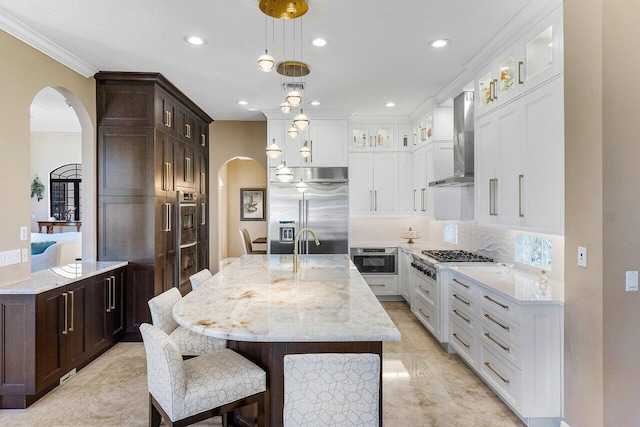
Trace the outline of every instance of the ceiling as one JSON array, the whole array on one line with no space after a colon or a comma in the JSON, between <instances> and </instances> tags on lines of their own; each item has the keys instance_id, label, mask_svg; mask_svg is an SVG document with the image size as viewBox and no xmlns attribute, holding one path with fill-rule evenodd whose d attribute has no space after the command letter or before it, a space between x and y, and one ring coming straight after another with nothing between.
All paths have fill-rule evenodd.
<instances>
[{"instance_id":1,"label":"ceiling","mask_svg":"<svg viewBox=\"0 0 640 427\"><path fill-rule=\"evenodd\" d=\"M257 58L265 49L265 17L258 7L258 0L184 0L180 1L132 0L0 0L0 10L64 49L97 71L134 71L161 72L215 120L265 120L261 111L277 109L281 101L280 76L276 73L262 73L257 66ZM364 0L308 0L309 10L297 30L297 45L302 45L302 59L310 66L311 74L306 77L305 110L312 119L314 111L341 110L351 111L358 116L410 116L427 98L435 96L464 71L464 65L532 0L404 0L400 1ZM275 49L272 49L272 30L269 22L268 48L278 63L282 60L282 21L275 21ZM428 42L438 38L451 39L451 45L440 50L429 47ZM207 40L203 46L191 46L182 39L188 35L197 35ZM291 24L287 24L287 59L292 59L293 36ZM328 39L328 45L322 48L311 46L310 39L318 36ZM395 102L395 108L384 107L387 101ZM248 106L237 105L238 100L247 100ZM308 105L311 100L321 101L319 106Z\"/></svg>"}]
</instances>

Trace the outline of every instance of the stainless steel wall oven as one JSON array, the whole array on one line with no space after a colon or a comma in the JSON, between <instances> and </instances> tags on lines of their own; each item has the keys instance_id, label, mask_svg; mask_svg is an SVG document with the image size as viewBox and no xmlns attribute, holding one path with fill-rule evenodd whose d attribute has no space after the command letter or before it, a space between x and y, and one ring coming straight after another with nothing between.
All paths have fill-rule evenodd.
<instances>
[{"instance_id":1,"label":"stainless steel wall oven","mask_svg":"<svg viewBox=\"0 0 640 427\"><path fill-rule=\"evenodd\" d=\"M183 283L189 280L190 276L198 271L197 266L197 202L196 195L192 192L186 192L180 191L178 194L178 203L179 221L178 226L180 251L179 249L179 283Z\"/></svg>"}]
</instances>

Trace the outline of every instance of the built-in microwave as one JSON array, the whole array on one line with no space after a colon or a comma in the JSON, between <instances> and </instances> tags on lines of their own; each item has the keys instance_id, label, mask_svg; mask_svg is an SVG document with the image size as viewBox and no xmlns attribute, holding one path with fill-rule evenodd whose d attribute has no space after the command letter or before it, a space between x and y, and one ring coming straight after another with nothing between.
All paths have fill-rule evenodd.
<instances>
[{"instance_id":1,"label":"built-in microwave","mask_svg":"<svg viewBox=\"0 0 640 427\"><path fill-rule=\"evenodd\" d=\"M357 248L352 247L350 252L352 261L362 275L376 275L380 274L387 275L393 275L397 274L397 248L393 247Z\"/></svg>"}]
</instances>

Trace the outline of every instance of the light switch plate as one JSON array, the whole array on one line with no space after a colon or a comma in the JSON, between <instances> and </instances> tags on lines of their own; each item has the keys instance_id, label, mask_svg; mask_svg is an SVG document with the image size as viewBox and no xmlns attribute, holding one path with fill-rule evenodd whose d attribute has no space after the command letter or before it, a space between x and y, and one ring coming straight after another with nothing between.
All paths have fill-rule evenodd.
<instances>
[{"instance_id":1,"label":"light switch plate","mask_svg":"<svg viewBox=\"0 0 640 427\"><path fill-rule=\"evenodd\" d=\"M20 240L23 241L27 240L28 235L27 232L28 231L27 226L21 226L20 229Z\"/></svg>"},{"instance_id":2,"label":"light switch plate","mask_svg":"<svg viewBox=\"0 0 640 427\"><path fill-rule=\"evenodd\" d=\"M587 267L587 248L585 247L578 247L578 255L577 262L578 266Z\"/></svg>"},{"instance_id":3,"label":"light switch plate","mask_svg":"<svg viewBox=\"0 0 640 427\"><path fill-rule=\"evenodd\" d=\"M638 271L626 271L626 291L629 292L637 292L638 290Z\"/></svg>"}]
</instances>

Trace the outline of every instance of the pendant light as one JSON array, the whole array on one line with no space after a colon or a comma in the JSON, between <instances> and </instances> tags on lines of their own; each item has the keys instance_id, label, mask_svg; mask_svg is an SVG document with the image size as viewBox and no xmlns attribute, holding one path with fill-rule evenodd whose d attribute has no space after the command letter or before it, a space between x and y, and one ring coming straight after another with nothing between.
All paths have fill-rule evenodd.
<instances>
[{"instance_id":1,"label":"pendant light","mask_svg":"<svg viewBox=\"0 0 640 427\"><path fill-rule=\"evenodd\" d=\"M301 109L299 114L295 116L293 121L295 126L299 130L303 130L307 129L310 123L308 116L303 113L303 109Z\"/></svg>"},{"instance_id":2,"label":"pendant light","mask_svg":"<svg viewBox=\"0 0 640 427\"><path fill-rule=\"evenodd\" d=\"M299 182L295 185L296 190L302 193L303 193L308 189L308 185L307 184L303 182L302 177Z\"/></svg>"},{"instance_id":3,"label":"pendant light","mask_svg":"<svg viewBox=\"0 0 640 427\"><path fill-rule=\"evenodd\" d=\"M286 166L286 162L282 162L283 167L282 167L276 171L276 176L280 182L287 183L291 182L293 178L293 174L291 170Z\"/></svg>"},{"instance_id":4,"label":"pendant light","mask_svg":"<svg viewBox=\"0 0 640 427\"><path fill-rule=\"evenodd\" d=\"M281 102L280 107L282 113L287 114L291 112L291 104L288 102L286 101L282 103Z\"/></svg>"},{"instance_id":5,"label":"pendant light","mask_svg":"<svg viewBox=\"0 0 640 427\"><path fill-rule=\"evenodd\" d=\"M273 158L274 159L278 157L282 154L282 150L279 145L275 143L275 139L274 137L272 144L268 145L266 149L266 154L269 158Z\"/></svg>"},{"instance_id":6,"label":"pendant light","mask_svg":"<svg viewBox=\"0 0 640 427\"><path fill-rule=\"evenodd\" d=\"M301 156L305 158L310 157L311 153L311 149L309 148L306 140L305 140L303 145L300 149L299 151Z\"/></svg>"},{"instance_id":7,"label":"pendant light","mask_svg":"<svg viewBox=\"0 0 640 427\"><path fill-rule=\"evenodd\" d=\"M286 98L286 102L287 102L293 107L299 106L301 104L302 100L302 96L300 92L296 90L292 90L287 94Z\"/></svg>"},{"instance_id":8,"label":"pendant light","mask_svg":"<svg viewBox=\"0 0 640 427\"><path fill-rule=\"evenodd\" d=\"M275 64L275 60L272 56L268 54L267 45L268 38L267 35L267 17L265 14L265 54L260 56L258 59L258 66L261 71L266 72L271 72L274 68Z\"/></svg>"},{"instance_id":9,"label":"pendant light","mask_svg":"<svg viewBox=\"0 0 640 427\"><path fill-rule=\"evenodd\" d=\"M297 137L298 133L298 128L292 125L292 127L288 129L288 135L292 138L293 138Z\"/></svg>"}]
</instances>

